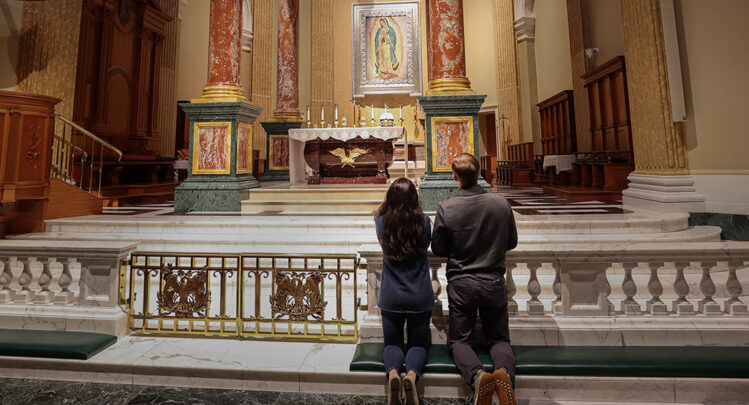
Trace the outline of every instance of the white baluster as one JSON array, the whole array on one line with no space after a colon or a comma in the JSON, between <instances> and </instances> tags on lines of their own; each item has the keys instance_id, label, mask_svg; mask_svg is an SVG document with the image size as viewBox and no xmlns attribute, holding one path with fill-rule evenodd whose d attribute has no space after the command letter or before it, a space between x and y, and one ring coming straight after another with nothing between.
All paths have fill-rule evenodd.
<instances>
[{"instance_id":1,"label":"white baluster","mask_svg":"<svg viewBox=\"0 0 749 405\"><path fill-rule=\"evenodd\" d=\"M544 315L544 305L538 298L541 292L541 285L537 278L537 270L542 267L542 264L528 263L528 267L530 276L527 286L528 292L531 298L527 301L527 309L528 315Z\"/></svg>"},{"instance_id":2,"label":"white baluster","mask_svg":"<svg viewBox=\"0 0 749 405\"><path fill-rule=\"evenodd\" d=\"M603 286L605 291L606 299L608 307L608 315L614 315L616 312L615 306L609 297L611 296L612 289L609 281L607 272L609 268L613 268L613 263L612 266L606 268L603 272Z\"/></svg>"},{"instance_id":3,"label":"white baluster","mask_svg":"<svg viewBox=\"0 0 749 405\"><path fill-rule=\"evenodd\" d=\"M672 303L672 311L681 316L691 316L695 314L694 306L686 298L689 293L689 286L684 276L684 269L690 267L691 263L683 263L679 262L675 263L676 269L676 278L673 285L675 292L679 297Z\"/></svg>"},{"instance_id":4,"label":"white baluster","mask_svg":"<svg viewBox=\"0 0 749 405\"><path fill-rule=\"evenodd\" d=\"M42 264L42 271L38 279L38 283L41 289L36 295L35 302L40 303L48 303L53 301L54 297L54 292L50 291L49 287L52 281L52 275L50 271L50 263L55 259L49 258L43 258L39 260Z\"/></svg>"},{"instance_id":5,"label":"white baluster","mask_svg":"<svg viewBox=\"0 0 749 405\"><path fill-rule=\"evenodd\" d=\"M508 263L506 267L505 283L506 287L508 307L508 313L511 317L518 314L518 305L514 298L517 291L516 285L513 278L513 270L517 268L517 263Z\"/></svg>"},{"instance_id":6,"label":"white baluster","mask_svg":"<svg viewBox=\"0 0 749 405\"><path fill-rule=\"evenodd\" d=\"M30 265L32 261L30 257L23 258L19 257L18 260L21 260L23 266L21 271L16 278L21 289L14 292L14 301L17 303L27 303L32 301L35 297L35 292L29 289L29 287L33 280L33 276L31 272Z\"/></svg>"},{"instance_id":7,"label":"white baluster","mask_svg":"<svg viewBox=\"0 0 749 405\"><path fill-rule=\"evenodd\" d=\"M742 285L738 279L736 273L737 268L742 267L742 264L749 264L749 263L735 262L728 262L729 270L729 275L726 284L726 289L731 298L725 301L724 306L725 312L735 316L749 316L749 311L746 304L739 298L743 291Z\"/></svg>"},{"instance_id":8,"label":"white baluster","mask_svg":"<svg viewBox=\"0 0 749 405\"><path fill-rule=\"evenodd\" d=\"M643 263L650 268L650 277L648 283L648 291L652 297L646 304L647 311L652 315L666 315L668 312L667 306L660 298L663 292L663 286L658 276L658 270L660 267L660 263Z\"/></svg>"},{"instance_id":9,"label":"white baluster","mask_svg":"<svg viewBox=\"0 0 749 405\"><path fill-rule=\"evenodd\" d=\"M2 287L0 290L0 303L7 303L13 300L13 291L11 288L11 283L13 279L13 275L11 269L11 264L12 262L10 257L0 257L0 262L3 266L3 270L0 274L0 287Z\"/></svg>"},{"instance_id":10,"label":"white baluster","mask_svg":"<svg viewBox=\"0 0 749 405\"><path fill-rule=\"evenodd\" d=\"M621 311L626 315L637 315L641 314L641 308L634 298L637 292L637 287L632 275L633 268L637 268L637 263L622 263L625 275L622 284L622 290L626 297L621 303Z\"/></svg>"},{"instance_id":11,"label":"white baluster","mask_svg":"<svg viewBox=\"0 0 749 405\"><path fill-rule=\"evenodd\" d=\"M716 287L711 276L711 270L717 268L717 263L711 262L701 262L702 272L702 277L700 283L700 290L703 294L704 298L698 302L698 311L707 316L719 316L723 314L719 304L714 301L713 297L716 292Z\"/></svg>"},{"instance_id":12,"label":"white baluster","mask_svg":"<svg viewBox=\"0 0 749 405\"><path fill-rule=\"evenodd\" d=\"M69 290L73 280L70 270L70 265L73 259L65 259L61 261L62 265L62 272L61 272L57 282L61 289L55 296L55 303L60 304L69 304L73 302L75 298L75 294Z\"/></svg>"},{"instance_id":13,"label":"white baluster","mask_svg":"<svg viewBox=\"0 0 749 405\"><path fill-rule=\"evenodd\" d=\"M555 278L552 285L552 289L554 294L556 298L552 303L552 313L560 315L563 310L561 297L562 293L560 271L559 266L555 266L554 270L555 272Z\"/></svg>"}]
</instances>

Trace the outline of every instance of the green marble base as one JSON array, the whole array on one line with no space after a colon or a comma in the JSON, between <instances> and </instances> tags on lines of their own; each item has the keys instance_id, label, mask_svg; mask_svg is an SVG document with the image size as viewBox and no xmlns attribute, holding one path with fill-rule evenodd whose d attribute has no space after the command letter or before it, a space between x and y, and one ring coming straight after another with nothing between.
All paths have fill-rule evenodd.
<instances>
[{"instance_id":1,"label":"green marble base","mask_svg":"<svg viewBox=\"0 0 749 405\"><path fill-rule=\"evenodd\" d=\"M436 211L441 202L453 197L457 192L459 188L457 182L455 182L451 173L435 173L431 174L423 174L422 181L419 187L419 193L423 211L431 212ZM491 191L491 186L480 176L478 184L489 192Z\"/></svg>"},{"instance_id":2,"label":"green marble base","mask_svg":"<svg viewBox=\"0 0 749 405\"><path fill-rule=\"evenodd\" d=\"M249 198L249 189L260 187L260 183L250 175L230 180L221 181L192 178L187 179L175 189L175 196L174 209L175 213L181 213L207 211L224 212L241 212L241 201Z\"/></svg>"},{"instance_id":3,"label":"green marble base","mask_svg":"<svg viewBox=\"0 0 749 405\"><path fill-rule=\"evenodd\" d=\"M288 136L289 129L299 129L302 125L302 121L270 121L268 122L262 122L261 125L266 132L266 147L265 174L260 179L261 182L277 181L290 181L289 170L270 170L271 157L270 155L271 149L270 140L272 135L283 135Z\"/></svg>"},{"instance_id":4,"label":"green marble base","mask_svg":"<svg viewBox=\"0 0 749 405\"><path fill-rule=\"evenodd\" d=\"M691 213L689 219L689 226L703 226L707 225L720 227L722 229L721 240L740 241L749 241L749 215L713 213Z\"/></svg>"},{"instance_id":5,"label":"green marble base","mask_svg":"<svg viewBox=\"0 0 749 405\"><path fill-rule=\"evenodd\" d=\"M453 180L452 172L438 172L434 170L432 162L432 117L459 117L472 116L474 155L478 160L480 155L479 146L479 133L478 114L486 95L462 95L460 96L434 96L416 97L425 113L426 117L424 121L426 132L426 145L427 169L422 179L419 190L422 206L425 211L436 211L441 202L455 195L458 189L458 184ZM490 185L481 177L478 184L490 191Z\"/></svg>"},{"instance_id":6,"label":"green marble base","mask_svg":"<svg viewBox=\"0 0 749 405\"><path fill-rule=\"evenodd\" d=\"M179 186L175 190L174 212L178 214L198 211L237 212L241 211L241 200L249 198L249 190L260 186L259 182L249 173L237 172L237 136L239 124L252 124L262 110L258 107L242 102L230 102L228 103L179 103L181 107L190 120L190 149L188 178ZM222 174L193 173L194 132L196 123L229 123L231 128L231 138L229 142L229 168ZM251 149L240 153L248 153L251 160Z\"/></svg>"}]
</instances>

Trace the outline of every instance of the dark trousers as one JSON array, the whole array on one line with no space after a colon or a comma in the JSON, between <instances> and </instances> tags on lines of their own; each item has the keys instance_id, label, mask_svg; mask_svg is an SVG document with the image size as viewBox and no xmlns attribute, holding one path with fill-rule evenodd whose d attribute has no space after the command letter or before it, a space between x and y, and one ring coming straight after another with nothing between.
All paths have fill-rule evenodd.
<instances>
[{"instance_id":1,"label":"dark trousers","mask_svg":"<svg viewBox=\"0 0 749 405\"><path fill-rule=\"evenodd\" d=\"M480 316L493 363L494 369L504 368L514 382L515 370L515 359L510 345L506 290L503 278L494 280L484 279L472 276L468 276L449 281L447 287L449 306L449 346L455 363L463 378L470 386L471 380L475 373L482 369L482 365L472 347L477 312Z\"/></svg>"},{"instance_id":2,"label":"dark trousers","mask_svg":"<svg viewBox=\"0 0 749 405\"><path fill-rule=\"evenodd\" d=\"M397 313L381 310L385 345L383 355L386 375L392 368L400 372L404 356L404 349L406 353L405 357L406 371L414 371L418 376L422 373L426 360L426 346L428 341L431 312L415 313ZM404 347L404 322L407 328L408 342Z\"/></svg>"}]
</instances>

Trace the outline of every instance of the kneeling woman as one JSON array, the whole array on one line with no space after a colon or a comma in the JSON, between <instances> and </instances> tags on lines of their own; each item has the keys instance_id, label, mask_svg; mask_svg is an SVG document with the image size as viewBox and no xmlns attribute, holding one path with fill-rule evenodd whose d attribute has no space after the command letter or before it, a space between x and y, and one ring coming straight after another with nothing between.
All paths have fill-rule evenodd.
<instances>
[{"instance_id":1,"label":"kneeling woman","mask_svg":"<svg viewBox=\"0 0 749 405\"><path fill-rule=\"evenodd\" d=\"M431 221L422 211L415 186L409 179L399 178L392 183L387 192L385 200L378 210L375 220L378 239L383 251L383 267L378 305L381 310L385 345L383 356L388 382L388 404L418 404L418 396L415 384L425 365L431 313L434 305L427 254L431 238ZM406 375L401 379L400 372L405 350ZM407 328L408 340L404 346L404 323Z\"/></svg>"}]
</instances>

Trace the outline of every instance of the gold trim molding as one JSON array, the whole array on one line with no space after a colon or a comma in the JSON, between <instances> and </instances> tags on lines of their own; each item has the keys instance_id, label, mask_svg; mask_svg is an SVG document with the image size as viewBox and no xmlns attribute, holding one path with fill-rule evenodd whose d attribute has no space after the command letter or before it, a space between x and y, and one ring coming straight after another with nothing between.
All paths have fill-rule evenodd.
<instances>
[{"instance_id":1,"label":"gold trim molding","mask_svg":"<svg viewBox=\"0 0 749 405\"><path fill-rule=\"evenodd\" d=\"M452 95L473 94L474 92L470 86L470 82L468 78L463 77L461 78L447 78L433 79L429 81L429 89L426 95Z\"/></svg>"},{"instance_id":2,"label":"gold trim molding","mask_svg":"<svg viewBox=\"0 0 749 405\"><path fill-rule=\"evenodd\" d=\"M273 120L276 121L289 122L287 121L299 122L303 121L302 113L298 110L276 110L273 114Z\"/></svg>"},{"instance_id":3,"label":"gold trim molding","mask_svg":"<svg viewBox=\"0 0 749 405\"><path fill-rule=\"evenodd\" d=\"M203 90L203 94L200 98L192 99L191 103L204 103L227 102L247 102L247 98L245 97L242 88L239 86L225 85L206 85Z\"/></svg>"},{"instance_id":4,"label":"gold trim molding","mask_svg":"<svg viewBox=\"0 0 749 405\"><path fill-rule=\"evenodd\" d=\"M232 122L194 122L193 135L192 168L192 174L230 174L231 170L231 150L232 128ZM225 167L221 169L199 169L200 135L200 127L213 128L226 128L227 131L223 146L225 150Z\"/></svg>"}]
</instances>

